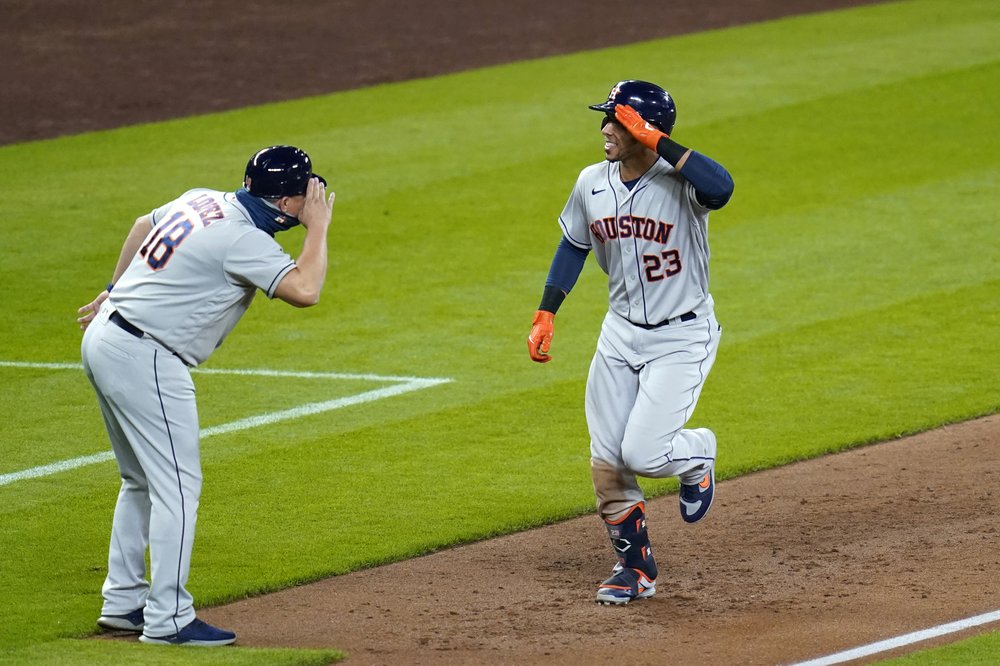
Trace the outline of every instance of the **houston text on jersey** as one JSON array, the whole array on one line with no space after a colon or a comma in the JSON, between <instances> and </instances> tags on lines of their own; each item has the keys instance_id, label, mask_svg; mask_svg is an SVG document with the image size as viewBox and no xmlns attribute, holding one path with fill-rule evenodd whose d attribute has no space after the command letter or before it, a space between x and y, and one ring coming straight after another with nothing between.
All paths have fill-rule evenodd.
<instances>
[{"instance_id":1,"label":"houston text on jersey","mask_svg":"<svg viewBox=\"0 0 1000 666\"><path fill-rule=\"evenodd\" d=\"M619 238L631 238L642 239L666 245L674 225L651 218L625 215L620 217L608 217L594 221L589 226L593 236L602 243Z\"/></svg>"}]
</instances>

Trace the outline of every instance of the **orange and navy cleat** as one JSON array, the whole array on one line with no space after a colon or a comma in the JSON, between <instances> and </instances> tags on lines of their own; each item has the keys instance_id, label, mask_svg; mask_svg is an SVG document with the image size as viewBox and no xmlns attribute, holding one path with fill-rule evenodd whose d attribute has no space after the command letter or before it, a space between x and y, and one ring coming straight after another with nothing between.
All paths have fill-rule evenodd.
<instances>
[{"instance_id":1,"label":"orange and navy cleat","mask_svg":"<svg viewBox=\"0 0 1000 666\"><path fill-rule=\"evenodd\" d=\"M705 517L711 507L714 497L715 482L714 477L714 464L709 471L696 484L680 484L679 501L680 512L683 520L689 523L696 523Z\"/></svg>"},{"instance_id":2,"label":"orange and navy cleat","mask_svg":"<svg viewBox=\"0 0 1000 666\"><path fill-rule=\"evenodd\" d=\"M612 575L598 587L595 602L606 605L624 605L635 599L649 598L655 594L655 582L658 573L648 537L643 503L639 503L619 522L605 522L611 541L619 560L612 571Z\"/></svg>"},{"instance_id":3,"label":"orange and navy cleat","mask_svg":"<svg viewBox=\"0 0 1000 666\"><path fill-rule=\"evenodd\" d=\"M624 605L635 599L641 599L652 597L655 593L655 580L651 580L642 572L637 569L626 569L617 564L612 571L612 575L599 586L596 596L596 602L605 605Z\"/></svg>"}]
</instances>

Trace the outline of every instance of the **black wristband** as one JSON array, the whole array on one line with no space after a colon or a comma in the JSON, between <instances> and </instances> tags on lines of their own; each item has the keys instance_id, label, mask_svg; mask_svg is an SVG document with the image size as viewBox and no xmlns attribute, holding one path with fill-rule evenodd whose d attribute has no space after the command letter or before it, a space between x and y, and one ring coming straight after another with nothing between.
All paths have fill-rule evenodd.
<instances>
[{"instance_id":1,"label":"black wristband","mask_svg":"<svg viewBox=\"0 0 1000 666\"><path fill-rule=\"evenodd\" d=\"M111 292L114 285L114 283L110 282L108 283L107 284L105 290L109 293Z\"/></svg>"},{"instance_id":2,"label":"black wristband","mask_svg":"<svg viewBox=\"0 0 1000 666\"><path fill-rule=\"evenodd\" d=\"M665 136L660 138L657 144L657 153L667 161L672 166L676 167L677 163L689 149L677 143L668 137Z\"/></svg>"},{"instance_id":3,"label":"black wristband","mask_svg":"<svg viewBox=\"0 0 1000 666\"><path fill-rule=\"evenodd\" d=\"M547 311L555 314L565 299L566 295L562 290L555 286L551 285L546 285L543 291L541 302L538 308L540 310Z\"/></svg>"}]
</instances>

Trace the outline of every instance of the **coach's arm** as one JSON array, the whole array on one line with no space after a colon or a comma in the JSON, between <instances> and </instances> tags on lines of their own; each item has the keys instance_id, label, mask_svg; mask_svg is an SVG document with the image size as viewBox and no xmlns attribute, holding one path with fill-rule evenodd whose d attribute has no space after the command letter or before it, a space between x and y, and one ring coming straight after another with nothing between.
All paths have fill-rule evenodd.
<instances>
[{"instance_id":1,"label":"coach's arm","mask_svg":"<svg viewBox=\"0 0 1000 666\"><path fill-rule=\"evenodd\" d=\"M325 192L325 185L314 177L308 183L303 208L298 218L306 232L302 251L296 261L296 267L286 274L276 288L274 296L296 307L309 307L318 303L327 272L327 233L331 220L335 195L332 191L327 199Z\"/></svg>"},{"instance_id":2,"label":"coach's arm","mask_svg":"<svg viewBox=\"0 0 1000 666\"><path fill-rule=\"evenodd\" d=\"M101 305L108 297L111 289L127 268L153 226L152 214L146 214L136 219L124 242L112 277L106 288L93 301L78 309L80 316L77 320L81 329L85 329L96 315Z\"/></svg>"}]
</instances>

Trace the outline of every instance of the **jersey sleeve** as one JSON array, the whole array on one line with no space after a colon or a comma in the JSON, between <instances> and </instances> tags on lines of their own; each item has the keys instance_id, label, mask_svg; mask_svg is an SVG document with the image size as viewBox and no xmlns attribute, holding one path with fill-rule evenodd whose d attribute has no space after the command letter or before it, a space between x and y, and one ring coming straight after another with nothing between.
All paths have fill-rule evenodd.
<instances>
[{"instance_id":1,"label":"jersey sleeve","mask_svg":"<svg viewBox=\"0 0 1000 666\"><path fill-rule=\"evenodd\" d=\"M592 246L589 231L589 222L585 206L585 200L583 195L584 187L583 173L581 173L562 212L559 217L559 221L564 237L575 246L581 249L590 250Z\"/></svg>"},{"instance_id":2,"label":"jersey sleeve","mask_svg":"<svg viewBox=\"0 0 1000 666\"><path fill-rule=\"evenodd\" d=\"M274 239L262 231L254 229L239 237L229 248L224 263L224 270L230 278L237 283L254 286L264 291L268 298L273 298L275 290L283 277L295 267L295 262Z\"/></svg>"},{"instance_id":3,"label":"jersey sleeve","mask_svg":"<svg viewBox=\"0 0 1000 666\"><path fill-rule=\"evenodd\" d=\"M170 202L152 210L150 214L153 226L161 222L168 211L174 204L174 202Z\"/></svg>"},{"instance_id":4,"label":"jersey sleeve","mask_svg":"<svg viewBox=\"0 0 1000 666\"><path fill-rule=\"evenodd\" d=\"M697 191L694 185L685 180L683 191L686 198L690 205L701 211L708 211L709 209L698 200Z\"/></svg>"}]
</instances>

